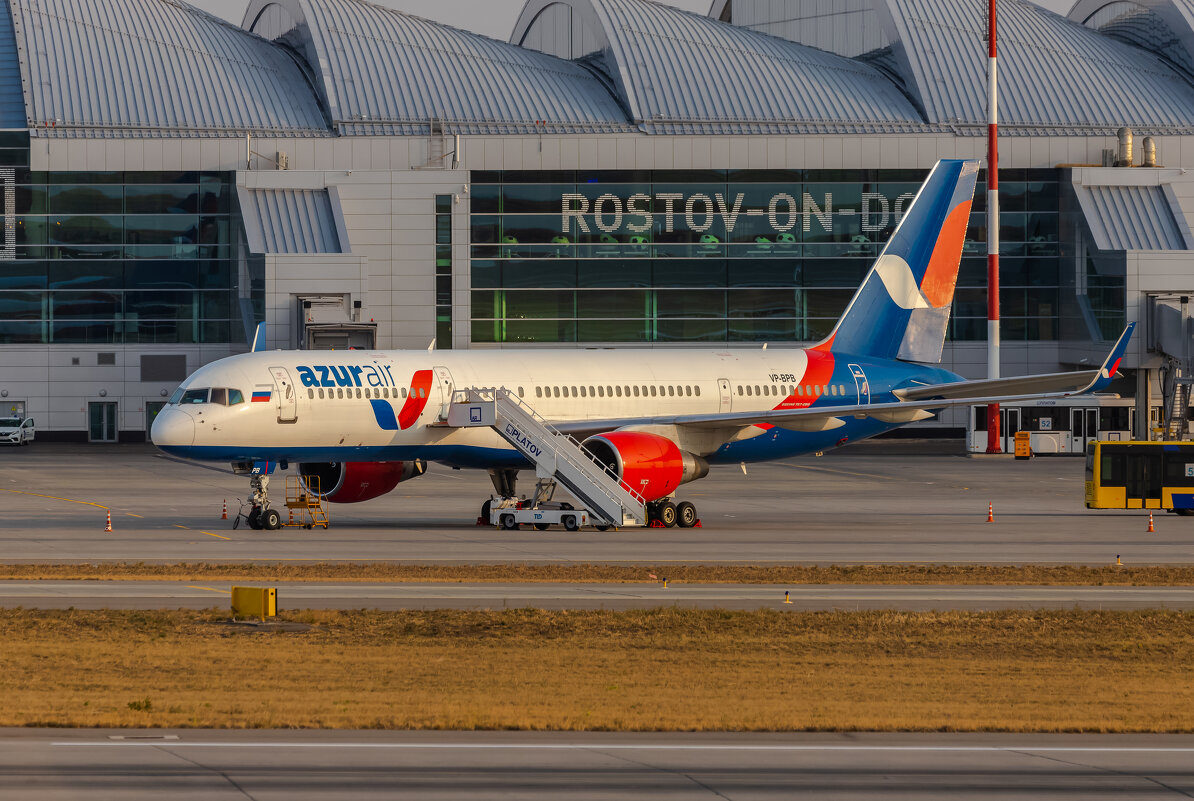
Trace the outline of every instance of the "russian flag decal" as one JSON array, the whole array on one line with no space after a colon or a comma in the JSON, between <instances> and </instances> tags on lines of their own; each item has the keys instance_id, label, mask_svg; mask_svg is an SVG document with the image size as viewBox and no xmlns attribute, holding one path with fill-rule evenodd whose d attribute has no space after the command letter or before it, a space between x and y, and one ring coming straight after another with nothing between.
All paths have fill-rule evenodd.
<instances>
[{"instance_id":1,"label":"russian flag decal","mask_svg":"<svg viewBox=\"0 0 1194 801\"><path fill-rule=\"evenodd\" d=\"M272 390L268 389L252 391L251 402L269 402L271 399Z\"/></svg>"}]
</instances>

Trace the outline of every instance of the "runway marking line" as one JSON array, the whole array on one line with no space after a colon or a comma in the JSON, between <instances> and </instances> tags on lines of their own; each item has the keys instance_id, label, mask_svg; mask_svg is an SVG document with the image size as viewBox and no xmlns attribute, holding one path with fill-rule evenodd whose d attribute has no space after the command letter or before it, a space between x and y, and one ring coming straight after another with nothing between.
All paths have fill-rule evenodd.
<instances>
[{"instance_id":1,"label":"runway marking line","mask_svg":"<svg viewBox=\"0 0 1194 801\"><path fill-rule=\"evenodd\" d=\"M20 494L30 496L50 499L92 506L106 510L109 510L109 507L93 502L82 501L78 500L23 491L6 488L0 488L0 491L4 491L16 494Z\"/></svg>"},{"instance_id":2,"label":"runway marking line","mask_svg":"<svg viewBox=\"0 0 1194 801\"><path fill-rule=\"evenodd\" d=\"M200 531L200 533L206 534L206 535L224 540L231 540L231 538L226 536L216 534L211 532L205 531Z\"/></svg>"},{"instance_id":3,"label":"runway marking line","mask_svg":"<svg viewBox=\"0 0 1194 801\"><path fill-rule=\"evenodd\" d=\"M175 527L180 529L189 530L189 527L183 525L177 524L175 524Z\"/></svg>"},{"instance_id":4,"label":"runway marking line","mask_svg":"<svg viewBox=\"0 0 1194 801\"><path fill-rule=\"evenodd\" d=\"M859 745L761 745L613 744L593 743L547 744L511 743L504 744L430 743L349 743L327 742L172 742L165 744L159 741L54 741L50 745L64 747L103 747L114 748L129 747L180 748L318 748L428 750L576 750L592 751L613 750L679 751L857 752L915 752L1060 753L1194 753L1194 747L1100 746L1044 746L1020 745L994 746L881 746Z\"/></svg>"},{"instance_id":5,"label":"runway marking line","mask_svg":"<svg viewBox=\"0 0 1194 801\"><path fill-rule=\"evenodd\" d=\"M232 593L229 591L221 590L221 589L195 585L186 585L188 588L207 591L213 592L221 594L226 594L230 595Z\"/></svg>"},{"instance_id":6,"label":"runway marking line","mask_svg":"<svg viewBox=\"0 0 1194 801\"><path fill-rule=\"evenodd\" d=\"M143 516L136 514L130 513L126 513L126 515L130 517L139 518L143 519Z\"/></svg>"}]
</instances>

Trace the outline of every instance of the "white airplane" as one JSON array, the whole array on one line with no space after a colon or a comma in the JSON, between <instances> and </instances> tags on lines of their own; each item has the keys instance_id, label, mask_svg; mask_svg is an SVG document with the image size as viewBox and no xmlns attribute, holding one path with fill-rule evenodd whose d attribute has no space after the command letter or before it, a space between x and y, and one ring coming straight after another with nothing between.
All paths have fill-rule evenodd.
<instances>
[{"instance_id":1,"label":"white airplane","mask_svg":"<svg viewBox=\"0 0 1194 801\"><path fill-rule=\"evenodd\" d=\"M517 471L534 468L526 456L491 428L446 426L454 390L504 386L560 431L580 438L589 456L643 496L649 518L665 525L692 526L698 518L693 504L673 501L679 485L706 476L710 464L757 462L826 450L930 417L943 408L1093 392L1106 387L1115 375L1133 328L1129 325L1100 369L972 382L928 363L940 360L978 168L977 160L950 160L937 163L828 339L808 349L761 348L414 351L260 351L225 358L200 368L181 385L153 423L152 440L162 451L187 458L230 462L254 473L250 526L278 528L281 516L269 504L266 486L271 469L297 463L302 476L318 476L320 492L332 503L374 499L424 471L426 461L489 471L501 498L514 498Z\"/></svg>"}]
</instances>

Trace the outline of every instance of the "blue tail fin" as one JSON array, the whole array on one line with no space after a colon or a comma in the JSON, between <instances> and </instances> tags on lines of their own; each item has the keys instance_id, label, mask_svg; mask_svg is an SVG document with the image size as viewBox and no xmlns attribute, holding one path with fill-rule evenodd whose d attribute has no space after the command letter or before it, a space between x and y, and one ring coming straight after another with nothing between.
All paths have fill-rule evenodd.
<instances>
[{"instance_id":1,"label":"blue tail fin","mask_svg":"<svg viewBox=\"0 0 1194 801\"><path fill-rule=\"evenodd\" d=\"M923 362L940 362L979 165L976 160L942 160L937 163L831 334L817 349L862 356Z\"/></svg>"}]
</instances>

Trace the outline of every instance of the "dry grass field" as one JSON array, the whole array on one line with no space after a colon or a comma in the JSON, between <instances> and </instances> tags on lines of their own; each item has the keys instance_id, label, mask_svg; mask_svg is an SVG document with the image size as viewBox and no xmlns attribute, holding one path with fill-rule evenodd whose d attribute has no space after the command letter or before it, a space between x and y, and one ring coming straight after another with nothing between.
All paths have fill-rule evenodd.
<instances>
[{"instance_id":1,"label":"dry grass field","mask_svg":"<svg viewBox=\"0 0 1194 801\"><path fill-rule=\"evenodd\" d=\"M1194 567L1167 566L1097 567L1062 565L989 566L985 565L860 565L844 566L652 565L567 564L427 565L384 563L264 563L228 564L202 563L161 564L124 562L107 564L0 564L0 579L224 581L447 582L644 582L653 574L679 582L700 583L806 584L848 583L864 584L1134 585L1141 586L1194 586Z\"/></svg>"},{"instance_id":2,"label":"dry grass field","mask_svg":"<svg viewBox=\"0 0 1194 801\"><path fill-rule=\"evenodd\" d=\"M924 730L1160 732L1194 732L1194 615L1167 612L835 613L728 612L665 609L629 612L302 612L285 618L314 626L306 631L253 632L223 624L216 612L48 611L0 610L0 726L138 726L641 730Z\"/></svg>"}]
</instances>

